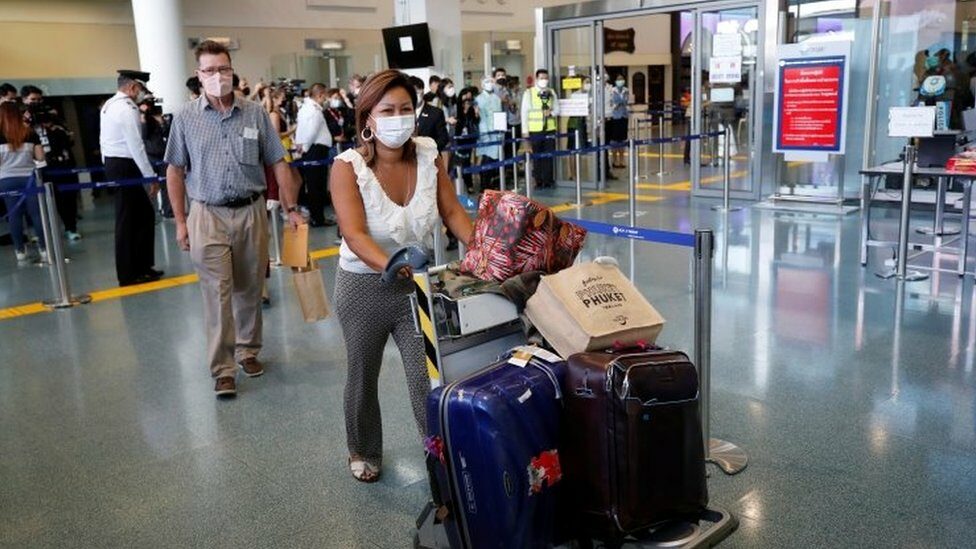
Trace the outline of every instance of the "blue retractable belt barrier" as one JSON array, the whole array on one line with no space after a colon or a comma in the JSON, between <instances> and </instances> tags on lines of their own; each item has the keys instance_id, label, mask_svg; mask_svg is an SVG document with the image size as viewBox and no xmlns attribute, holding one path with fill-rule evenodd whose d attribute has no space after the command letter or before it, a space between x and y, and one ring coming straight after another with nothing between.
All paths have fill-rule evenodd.
<instances>
[{"instance_id":1,"label":"blue retractable belt barrier","mask_svg":"<svg viewBox=\"0 0 976 549\"><path fill-rule=\"evenodd\" d=\"M523 161L523 157L514 157L510 159L488 163L469 167L462 170L462 173L466 175L471 174L475 174L490 171L497 170L500 168L515 165Z\"/></svg>"},{"instance_id":2,"label":"blue retractable belt barrier","mask_svg":"<svg viewBox=\"0 0 976 549\"><path fill-rule=\"evenodd\" d=\"M164 182L167 178L160 176L155 177L127 179L123 180L109 181L86 183L63 185L57 187L59 191L71 191L91 189L112 188L135 186L139 186L153 183Z\"/></svg>"},{"instance_id":3,"label":"blue retractable belt barrier","mask_svg":"<svg viewBox=\"0 0 976 549\"><path fill-rule=\"evenodd\" d=\"M567 218L563 220L579 225L591 233L651 242L694 248L695 244L695 236L690 234L612 224L578 219Z\"/></svg>"},{"instance_id":4,"label":"blue retractable belt barrier","mask_svg":"<svg viewBox=\"0 0 976 549\"><path fill-rule=\"evenodd\" d=\"M451 152L456 152L474 149L484 147L489 147L503 145L507 144L511 142L511 140L503 140L499 141L495 141L482 143L473 143L461 145L457 145L452 147L449 147L445 150Z\"/></svg>"}]
</instances>

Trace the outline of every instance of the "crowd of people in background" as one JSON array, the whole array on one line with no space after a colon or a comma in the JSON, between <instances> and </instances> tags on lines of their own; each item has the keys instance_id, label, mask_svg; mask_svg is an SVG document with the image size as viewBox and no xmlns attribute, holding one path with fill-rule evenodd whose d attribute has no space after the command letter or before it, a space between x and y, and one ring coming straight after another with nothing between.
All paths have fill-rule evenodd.
<instances>
[{"instance_id":1,"label":"crowd of people in background","mask_svg":"<svg viewBox=\"0 0 976 549\"><path fill-rule=\"evenodd\" d=\"M526 150L543 153L553 151L556 140L548 138L558 130L558 94L549 87L549 74L543 69L527 77L524 83L517 77L509 76L504 68L497 68L474 86L458 87L452 79L434 75L426 82L413 76L410 80L418 96L416 135L433 138L452 177L478 163L485 164L507 159ZM247 79L234 74L231 81L234 97L256 102L267 112L287 154L286 160L329 160L361 143L353 116L357 98L366 77L355 73L342 87L284 79L258 82L252 87ZM0 102L15 104L43 149L48 168L76 168L73 135L58 112L45 103L43 90L29 85L18 90L9 84L0 85ZM293 170L301 182L299 202L312 227L336 226L328 185L329 165L315 165ZM147 86L144 93L132 99L138 105L144 149L158 176L165 172L163 161L172 119L164 111ZM630 96L623 76L603 75L607 88L605 95L606 142L626 140ZM83 238L78 230L79 202L78 191L57 190L57 205L66 236L71 242ZM555 185L553 159L533 161L535 186L546 189ZM173 209L164 185L152 198L153 208L159 217L173 219ZM533 137L520 147L498 145L499 113L504 113L507 138ZM570 147L589 145L586 117L569 119L569 131L580 130L580 144L570 142ZM499 188L499 171L483 171L477 179L479 190ZM200 78L193 76L185 82L189 100L197 99L202 94ZM273 172L267 171L267 199L278 201L278 187ZM78 181L74 175L48 177L58 189ZM475 177L466 172L461 176L468 194L476 192ZM612 168L621 167L622 157L607 158L607 177L614 179ZM593 97L588 77L583 88L575 91L572 97ZM28 259L27 249L18 248L17 259ZM506 168L508 180L512 180L514 165ZM462 150L450 154L450 145L462 146ZM14 239L7 234L0 242L11 243ZM22 208L15 215L24 216L29 210ZM457 244L452 236L448 241L451 249ZM28 219L22 225L35 225Z\"/></svg>"}]
</instances>

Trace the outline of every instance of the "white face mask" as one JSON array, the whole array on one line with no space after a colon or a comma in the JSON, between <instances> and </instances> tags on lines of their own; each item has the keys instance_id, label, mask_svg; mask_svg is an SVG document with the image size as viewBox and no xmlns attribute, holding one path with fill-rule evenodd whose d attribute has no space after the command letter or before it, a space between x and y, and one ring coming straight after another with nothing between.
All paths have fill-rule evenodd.
<instances>
[{"instance_id":1,"label":"white face mask","mask_svg":"<svg viewBox=\"0 0 976 549\"><path fill-rule=\"evenodd\" d=\"M330 107L333 109L339 109L342 105L342 100L340 99L331 99L329 102Z\"/></svg>"},{"instance_id":2,"label":"white face mask","mask_svg":"<svg viewBox=\"0 0 976 549\"><path fill-rule=\"evenodd\" d=\"M492 93L495 91L495 86L496 84L492 81L488 80L484 80L482 85L485 92Z\"/></svg>"},{"instance_id":3,"label":"white face mask","mask_svg":"<svg viewBox=\"0 0 976 549\"><path fill-rule=\"evenodd\" d=\"M200 77L201 82L206 93L211 96L216 97L222 97L231 93L232 89L233 75L229 75L225 76L218 72L209 76L205 75Z\"/></svg>"},{"instance_id":4,"label":"white face mask","mask_svg":"<svg viewBox=\"0 0 976 549\"><path fill-rule=\"evenodd\" d=\"M453 87L446 87L444 91L445 95L450 98L455 96L455 88Z\"/></svg>"},{"instance_id":5,"label":"white face mask","mask_svg":"<svg viewBox=\"0 0 976 549\"><path fill-rule=\"evenodd\" d=\"M587 92L591 91L592 87L590 83L585 83L583 86L583 90Z\"/></svg>"},{"instance_id":6,"label":"white face mask","mask_svg":"<svg viewBox=\"0 0 976 549\"><path fill-rule=\"evenodd\" d=\"M537 87L540 89L544 89L548 88L549 84L549 80L547 79L540 79L538 80L537 81Z\"/></svg>"},{"instance_id":7,"label":"white face mask","mask_svg":"<svg viewBox=\"0 0 976 549\"><path fill-rule=\"evenodd\" d=\"M391 116L387 117L373 118L376 125L375 135L377 139L387 147L393 149L399 149L410 139L414 132L415 128L416 120L415 116L409 115L404 115L400 116Z\"/></svg>"},{"instance_id":8,"label":"white face mask","mask_svg":"<svg viewBox=\"0 0 976 549\"><path fill-rule=\"evenodd\" d=\"M134 102L138 104L142 103L147 97L148 94L147 94L145 90L140 89L137 93L135 99L134 97Z\"/></svg>"}]
</instances>

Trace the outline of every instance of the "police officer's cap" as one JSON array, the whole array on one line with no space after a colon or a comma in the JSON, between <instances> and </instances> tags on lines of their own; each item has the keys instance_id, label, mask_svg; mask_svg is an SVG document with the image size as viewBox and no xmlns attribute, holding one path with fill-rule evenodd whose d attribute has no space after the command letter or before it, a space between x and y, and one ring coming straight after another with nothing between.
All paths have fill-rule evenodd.
<instances>
[{"instance_id":1,"label":"police officer's cap","mask_svg":"<svg viewBox=\"0 0 976 549\"><path fill-rule=\"evenodd\" d=\"M124 78L137 81L145 87L150 78L150 72L122 69L121 69L117 71L120 80Z\"/></svg>"}]
</instances>

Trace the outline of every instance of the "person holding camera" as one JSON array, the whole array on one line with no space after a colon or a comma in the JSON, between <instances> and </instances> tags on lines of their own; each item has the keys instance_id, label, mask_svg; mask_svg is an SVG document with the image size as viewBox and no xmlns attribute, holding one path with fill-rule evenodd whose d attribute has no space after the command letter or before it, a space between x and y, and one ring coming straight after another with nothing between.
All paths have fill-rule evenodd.
<instances>
[{"instance_id":1,"label":"person holding camera","mask_svg":"<svg viewBox=\"0 0 976 549\"><path fill-rule=\"evenodd\" d=\"M115 181L157 177L145 149L137 104L143 102L147 95L146 84L150 77L149 73L129 70L118 70L118 92L105 103L101 110L100 129L100 144L107 180ZM115 194L116 200L115 252L117 276L120 286L125 286L159 280L164 273L154 269L155 223L155 213L151 199L160 189L156 182L150 184L149 192L141 185L120 187Z\"/></svg>"},{"instance_id":2,"label":"person holding camera","mask_svg":"<svg viewBox=\"0 0 976 549\"><path fill-rule=\"evenodd\" d=\"M556 144L554 137L557 127L557 117L559 113L558 99L555 93L549 86L549 72L545 69L538 69L535 75L535 85L524 92L521 109L522 128L528 131L530 139L527 144L528 150L540 154L555 152ZM554 158L549 158L533 160L533 172L537 188L551 188L555 187L554 172Z\"/></svg>"},{"instance_id":3,"label":"person holding camera","mask_svg":"<svg viewBox=\"0 0 976 549\"><path fill-rule=\"evenodd\" d=\"M458 97L458 104L454 129L455 141L458 146L472 145L476 141L480 122L479 112L475 100L476 88L472 87L463 88ZM472 164L473 149L465 149L454 154L452 158L463 170L469 168ZM469 194L474 192L473 181L473 174L465 172L462 176L466 189Z\"/></svg>"},{"instance_id":4,"label":"person holding camera","mask_svg":"<svg viewBox=\"0 0 976 549\"><path fill-rule=\"evenodd\" d=\"M35 104L33 119L35 123L34 129L39 137L45 153L47 167L53 170L64 170L76 167L75 160L72 150L74 143L72 135L64 126L56 111L50 108L44 108L42 104ZM72 242L82 239L77 227L79 191L63 190L65 186L78 183L77 176L68 174L54 174L47 177L55 186L55 198L59 216L62 220L65 237Z\"/></svg>"},{"instance_id":5,"label":"person holding camera","mask_svg":"<svg viewBox=\"0 0 976 549\"><path fill-rule=\"evenodd\" d=\"M142 133L147 155L153 164L158 176L165 176L165 167L160 166L164 158L168 138L171 116L164 116L161 108L156 102L155 97L149 96L139 105L142 116ZM169 219L173 218L173 214L164 183L161 183L160 212L163 217Z\"/></svg>"}]
</instances>

